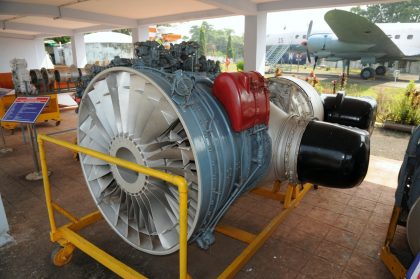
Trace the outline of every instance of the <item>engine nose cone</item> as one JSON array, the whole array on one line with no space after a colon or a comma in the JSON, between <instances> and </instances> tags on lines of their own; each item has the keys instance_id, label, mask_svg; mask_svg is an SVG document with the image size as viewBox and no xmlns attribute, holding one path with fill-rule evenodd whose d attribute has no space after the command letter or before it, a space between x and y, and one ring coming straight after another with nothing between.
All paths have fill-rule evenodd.
<instances>
[{"instance_id":1,"label":"engine nose cone","mask_svg":"<svg viewBox=\"0 0 420 279\"><path fill-rule=\"evenodd\" d=\"M133 141L126 137L122 136L118 136L112 140L110 146L109 150L110 155L130 161L134 163L147 166L147 163L143 155L137 145ZM115 165L110 165L111 171L116 181L124 191L133 194L138 194L144 188L147 181L147 177L134 171Z\"/></svg>"}]
</instances>

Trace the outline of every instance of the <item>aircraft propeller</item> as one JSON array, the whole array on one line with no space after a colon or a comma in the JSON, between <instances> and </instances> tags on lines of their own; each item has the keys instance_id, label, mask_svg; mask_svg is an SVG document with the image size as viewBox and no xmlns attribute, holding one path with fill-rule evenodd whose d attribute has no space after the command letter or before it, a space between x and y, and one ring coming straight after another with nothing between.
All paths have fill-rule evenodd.
<instances>
[{"instance_id":1,"label":"aircraft propeller","mask_svg":"<svg viewBox=\"0 0 420 279\"><path fill-rule=\"evenodd\" d=\"M313 24L313 20L311 20L309 24L306 37L307 41L303 42L302 43L303 47L304 45L306 49L307 56L309 63L312 63L312 61L309 50L308 46L308 42L309 38L311 35ZM315 56L314 59L314 63L313 70L315 70L318 59L318 56Z\"/></svg>"},{"instance_id":2,"label":"aircraft propeller","mask_svg":"<svg viewBox=\"0 0 420 279\"><path fill-rule=\"evenodd\" d=\"M311 34L313 24L313 20L311 20L309 24L307 32L306 38L308 41ZM312 63L310 53L308 47L307 42L307 40L305 44L304 42L304 46L306 47L307 56L309 63Z\"/></svg>"},{"instance_id":3,"label":"aircraft propeller","mask_svg":"<svg viewBox=\"0 0 420 279\"><path fill-rule=\"evenodd\" d=\"M307 34L306 38L308 39L311 34L313 22L313 20L311 20L308 27Z\"/></svg>"},{"instance_id":4,"label":"aircraft propeller","mask_svg":"<svg viewBox=\"0 0 420 279\"><path fill-rule=\"evenodd\" d=\"M315 58L314 61L313 70L314 72L318 61L318 59L320 57L317 56L313 57ZM310 59L309 62L311 62Z\"/></svg>"}]
</instances>

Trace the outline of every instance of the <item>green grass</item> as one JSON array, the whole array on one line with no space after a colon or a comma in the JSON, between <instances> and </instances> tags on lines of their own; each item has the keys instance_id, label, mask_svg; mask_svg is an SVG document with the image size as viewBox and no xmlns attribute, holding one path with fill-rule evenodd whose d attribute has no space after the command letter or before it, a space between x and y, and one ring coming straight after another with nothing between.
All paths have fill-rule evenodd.
<instances>
[{"instance_id":1,"label":"green grass","mask_svg":"<svg viewBox=\"0 0 420 279\"><path fill-rule=\"evenodd\" d=\"M283 71L296 73L299 69L299 73L310 73L313 69L313 65L309 65L303 64L305 65L298 65L300 66L293 64L280 64L276 66L281 69ZM325 74L336 74L338 75L342 73L342 68L340 67L334 68L336 67L318 67L320 66L316 67L316 73ZM355 68L350 68L350 74L360 74L361 69Z\"/></svg>"},{"instance_id":2,"label":"green grass","mask_svg":"<svg viewBox=\"0 0 420 279\"><path fill-rule=\"evenodd\" d=\"M390 98L394 98L399 95L403 95L405 88L399 88L379 86L371 86L362 84L354 83L348 83L345 88L346 95L358 97L365 96L374 97L372 98L378 99L381 94L387 94ZM320 81L320 84L323 91L319 93L333 93L333 86L330 82Z\"/></svg>"},{"instance_id":3,"label":"green grass","mask_svg":"<svg viewBox=\"0 0 420 279\"><path fill-rule=\"evenodd\" d=\"M229 65L228 69L226 69L226 67L225 63L220 63L221 72L237 72L237 68L236 63L231 62Z\"/></svg>"}]
</instances>

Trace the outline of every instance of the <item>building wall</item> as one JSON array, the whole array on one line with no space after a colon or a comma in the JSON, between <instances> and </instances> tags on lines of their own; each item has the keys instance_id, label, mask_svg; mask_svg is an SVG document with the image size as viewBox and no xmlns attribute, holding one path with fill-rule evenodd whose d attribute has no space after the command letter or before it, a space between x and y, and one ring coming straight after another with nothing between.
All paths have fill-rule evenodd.
<instances>
[{"instance_id":1,"label":"building wall","mask_svg":"<svg viewBox=\"0 0 420 279\"><path fill-rule=\"evenodd\" d=\"M133 46L130 42L129 44L125 43L86 43L86 53L87 63L93 64L97 61L101 62L104 61L111 61L115 56L119 56L122 58L133 58Z\"/></svg>"},{"instance_id":2,"label":"building wall","mask_svg":"<svg viewBox=\"0 0 420 279\"><path fill-rule=\"evenodd\" d=\"M28 65L28 69L40 68L44 67L48 68L52 68L52 64L49 57L45 51L42 39L29 40L8 38L4 38L0 37L0 72L10 72L10 61L15 58L23 58L27 61Z\"/></svg>"},{"instance_id":3,"label":"building wall","mask_svg":"<svg viewBox=\"0 0 420 279\"><path fill-rule=\"evenodd\" d=\"M417 62L412 62L407 64L407 68L406 71L411 74L420 74L420 62L416 61Z\"/></svg>"},{"instance_id":4,"label":"building wall","mask_svg":"<svg viewBox=\"0 0 420 279\"><path fill-rule=\"evenodd\" d=\"M100 64L106 64L110 62L115 56L119 56L122 58L133 58L133 45L130 43L87 43L85 44L87 63L90 64L95 64L97 61ZM54 47L54 52L55 56L56 64L64 64L68 66L72 65L73 62L71 45L67 44L60 47Z\"/></svg>"}]
</instances>

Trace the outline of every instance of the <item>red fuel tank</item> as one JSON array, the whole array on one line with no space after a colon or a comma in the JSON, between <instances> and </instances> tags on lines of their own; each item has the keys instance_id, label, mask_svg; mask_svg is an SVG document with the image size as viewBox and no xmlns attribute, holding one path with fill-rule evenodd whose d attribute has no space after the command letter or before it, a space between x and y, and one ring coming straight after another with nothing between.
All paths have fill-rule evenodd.
<instances>
[{"instance_id":1,"label":"red fuel tank","mask_svg":"<svg viewBox=\"0 0 420 279\"><path fill-rule=\"evenodd\" d=\"M266 86L264 77L257 72L237 72L235 73L223 73L217 76L214 82L213 89L213 95L221 102L228 114L233 130L239 132L247 129L259 124L264 124L268 125L269 119L269 94Z\"/></svg>"}]
</instances>

